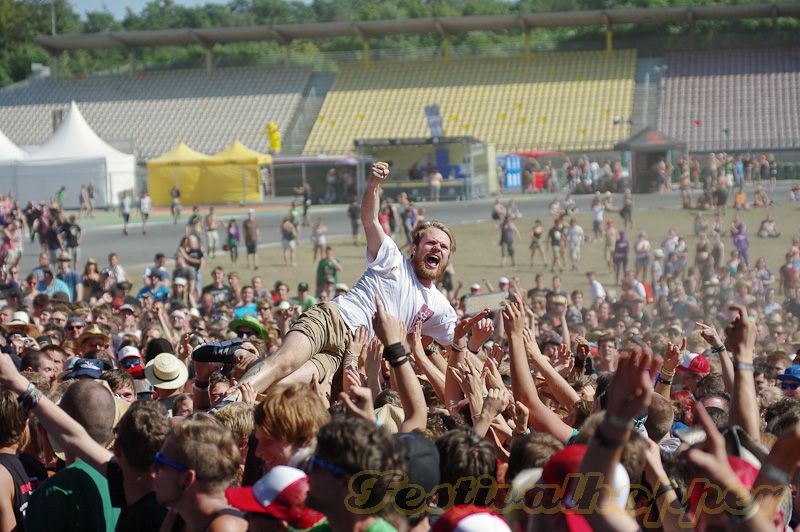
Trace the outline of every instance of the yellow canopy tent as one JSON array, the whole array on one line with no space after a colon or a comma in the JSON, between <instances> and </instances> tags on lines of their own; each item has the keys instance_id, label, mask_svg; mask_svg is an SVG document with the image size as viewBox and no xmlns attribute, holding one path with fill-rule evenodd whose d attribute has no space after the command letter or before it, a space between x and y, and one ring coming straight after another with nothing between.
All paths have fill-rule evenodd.
<instances>
[{"instance_id":1,"label":"yellow canopy tent","mask_svg":"<svg viewBox=\"0 0 800 532\"><path fill-rule=\"evenodd\" d=\"M271 156L254 151L236 140L223 151L213 156L209 156L195 151L182 143L160 157L147 162L149 186L154 205L166 206L171 204L170 189L176 184L181 192L181 202L186 205L255 202L262 200L260 189L260 166L271 164Z\"/></svg>"},{"instance_id":2,"label":"yellow canopy tent","mask_svg":"<svg viewBox=\"0 0 800 532\"><path fill-rule=\"evenodd\" d=\"M211 199L202 201L204 203L222 203L255 202L262 200L260 184L260 166L272 164L272 157L253 150L238 141L234 141L227 148L208 159L203 161L203 180L213 184L207 191Z\"/></svg>"},{"instance_id":3,"label":"yellow canopy tent","mask_svg":"<svg viewBox=\"0 0 800 532\"><path fill-rule=\"evenodd\" d=\"M148 180L148 186L154 205L159 206L167 206L171 204L171 197L170 192L173 186L178 186L181 192L181 201L186 204L199 203L194 199L201 186L202 163L212 158L207 155L193 150L184 143L180 143L168 152L147 162Z\"/></svg>"}]
</instances>

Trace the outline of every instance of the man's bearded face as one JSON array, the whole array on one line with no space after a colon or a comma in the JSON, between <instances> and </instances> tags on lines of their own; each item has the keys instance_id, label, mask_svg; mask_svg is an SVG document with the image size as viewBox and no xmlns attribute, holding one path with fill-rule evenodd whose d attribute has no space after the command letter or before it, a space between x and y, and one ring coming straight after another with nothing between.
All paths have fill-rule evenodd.
<instances>
[{"instance_id":1,"label":"man's bearded face","mask_svg":"<svg viewBox=\"0 0 800 532\"><path fill-rule=\"evenodd\" d=\"M422 236L419 243L412 248L413 255L411 260L413 269L419 280L438 281L442 277L449 261L450 249L450 240L447 234L443 231L434 227L430 227Z\"/></svg>"}]
</instances>

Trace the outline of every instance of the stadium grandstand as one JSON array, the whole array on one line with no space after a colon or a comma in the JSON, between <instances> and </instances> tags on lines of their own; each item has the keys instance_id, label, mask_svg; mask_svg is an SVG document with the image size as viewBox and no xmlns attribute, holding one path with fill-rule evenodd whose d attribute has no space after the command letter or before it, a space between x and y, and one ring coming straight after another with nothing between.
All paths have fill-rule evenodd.
<instances>
[{"instance_id":1,"label":"stadium grandstand","mask_svg":"<svg viewBox=\"0 0 800 532\"><path fill-rule=\"evenodd\" d=\"M747 151L755 147L775 149L797 148L800 141L800 48L769 48L757 49L686 51L668 52L665 56L666 70L663 75L664 95L661 110L661 128L669 135L686 141L690 151Z\"/></svg>"},{"instance_id":2,"label":"stadium grandstand","mask_svg":"<svg viewBox=\"0 0 800 532\"><path fill-rule=\"evenodd\" d=\"M360 64L348 64L341 68L332 89L328 94L305 148L307 154L343 152L350 149L354 138L423 137L429 135L425 117L419 105L438 103L447 136L471 135L506 149L524 149L538 145L565 151L611 149L616 140L629 134L628 123L618 127L613 123L613 116L630 116L633 104L636 51L626 50L608 53L604 51L534 54L529 58L498 58L416 61L392 61L376 62L366 69Z\"/></svg>"},{"instance_id":3,"label":"stadium grandstand","mask_svg":"<svg viewBox=\"0 0 800 532\"><path fill-rule=\"evenodd\" d=\"M260 133L267 122L274 121L284 128L290 123L311 77L311 70L306 68L227 68L208 72L201 70L182 70L140 73L135 76L101 76L83 79L37 79L0 91L0 128L20 145L42 143L52 132L52 111L64 109L70 101L76 101L87 121L102 138L132 143L138 156L143 159L155 157L179 142L183 142L202 152L211 153L219 151L236 139L253 147L265 142Z\"/></svg>"},{"instance_id":4,"label":"stadium grandstand","mask_svg":"<svg viewBox=\"0 0 800 532\"><path fill-rule=\"evenodd\" d=\"M430 136L423 107L439 105L446 135L470 135L503 150L546 149L570 152L610 152L616 143L651 125L675 139L687 142L690 151L800 148L798 113L800 64L797 47L766 47L758 50L674 51L644 55L633 46L614 49L614 28L624 25L684 24L687 29L686 46L692 47L695 22L771 19L775 35L779 19L800 17L800 3L783 3L536 13L217 28L193 28L46 36L34 40L53 57L53 77L24 81L0 90L0 129L19 146L42 143L52 131L54 111L65 110L69 101L77 101L87 121L102 138L118 146L129 146L142 162L182 142L210 154L236 140L265 151L264 125L276 121L286 138L283 155L353 154L356 139ZM214 46L253 41L272 41L286 47L285 65L214 68ZM108 49L126 50L131 62L126 73L69 78L57 75L65 54ZM137 72L134 53L142 47L195 46L199 43L205 51L205 69ZM288 47L292 42L347 38L363 39L363 51L347 53L347 61L324 62L325 67L295 66ZM450 51L449 36L477 31L519 33L519 46L504 56L461 56ZM420 59L380 59L391 54L370 47L370 39L413 34L438 34L443 42L437 57ZM538 51L530 36L536 28L583 28L605 29L605 42L587 42L584 51Z\"/></svg>"}]
</instances>

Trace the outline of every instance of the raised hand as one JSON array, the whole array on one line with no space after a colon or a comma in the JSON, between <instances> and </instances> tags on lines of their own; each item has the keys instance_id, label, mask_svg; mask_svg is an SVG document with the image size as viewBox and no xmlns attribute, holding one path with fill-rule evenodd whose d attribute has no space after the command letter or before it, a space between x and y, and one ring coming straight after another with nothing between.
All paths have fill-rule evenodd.
<instances>
[{"instance_id":1,"label":"raised hand","mask_svg":"<svg viewBox=\"0 0 800 532\"><path fill-rule=\"evenodd\" d=\"M494 324L492 320L488 318L482 318L473 324L471 329L472 333L468 343L468 348L473 352L477 352L489 338L491 338L494 332Z\"/></svg>"},{"instance_id":2,"label":"raised hand","mask_svg":"<svg viewBox=\"0 0 800 532\"><path fill-rule=\"evenodd\" d=\"M464 337L473 327L476 323L488 316L489 310L485 309L469 318L464 318L457 323L454 330L454 336L453 340L454 342Z\"/></svg>"},{"instance_id":3,"label":"raised hand","mask_svg":"<svg viewBox=\"0 0 800 532\"><path fill-rule=\"evenodd\" d=\"M370 422L375 422L372 394L369 388L358 386L352 386L348 392L341 392L339 396L340 400L344 403L350 414L354 416Z\"/></svg>"},{"instance_id":4,"label":"raised hand","mask_svg":"<svg viewBox=\"0 0 800 532\"><path fill-rule=\"evenodd\" d=\"M241 392L241 400L246 404L250 405L254 405L256 401L256 393L252 386L249 382L245 382L238 387Z\"/></svg>"},{"instance_id":5,"label":"raised hand","mask_svg":"<svg viewBox=\"0 0 800 532\"><path fill-rule=\"evenodd\" d=\"M726 337L725 344L727 349L735 356L738 361L752 361L753 353L756 337L756 329L755 324L748 318L747 309L743 306L734 304L729 307L733 314L733 318L730 324L725 330Z\"/></svg>"},{"instance_id":6,"label":"raised hand","mask_svg":"<svg viewBox=\"0 0 800 532\"><path fill-rule=\"evenodd\" d=\"M521 401L516 401L513 403L514 411L514 415L515 433L519 434L524 433L527 428L529 417L529 409Z\"/></svg>"},{"instance_id":7,"label":"raised hand","mask_svg":"<svg viewBox=\"0 0 800 532\"><path fill-rule=\"evenodd\" d=\"M500 389L504 389L505 387L502 377L495 362L492 358L486 357L482 372L485 378L487 389L497 388Z\"/></svg>"},{"instance_id":8,"label":"raised hand","mask_svg":"<svg viewBox=\"0 0 800 532\"><path fill-rule=\"evenodd\" d=\"M723 345L723 342L715 328L701 322L696 322L695 324L699 329L701 337L713 348L717 348Z\"/></svg>"},{"instance_id":9,"label":"raised hand","mask_svg":"<svg viewBox=\"0 0 800 532\"><path fill-rule=\"evenodd\" d=\"M590 346L587 340L583 336L577 335L573 337L573 341L575 348L576 358L580 360L585 360L590 354Z\"/></svg>"},{"instance_id":10,"label":"raised hand","mask_svg":"<svg viewBox=\"0 0 800 532\"><path fill-rule=\"evenodd\" d=\"M713 422L702 403L697 402L696 406L697 418L706 434L705 441L692 447L686 455L689 462L726 488L742 486L729 462L724 438Z\"/></svg>"},{"instance_id":11,"label":"raised hand","mask_svg":"<svg viewBox=\"0 0 800 532\"><path fill-rule=\"evenodd\" d=\"M505 353L503 349L499 344L500 343L495 342L492 347L487 356L492 359L495 363L495 365L499 367L503 360Z\"/></svg>"},{"instance_id":12,"label":"raised hand","mask_svg":"<svg viewBox=\"0 0 800 532\"><path fill-rule=\"evenodd\" d=\"M503 312L504 327L509 337L520 335L525 328L525 308L524 304L519 296L515 295L506 305Z\"/></svg>"},{"instance_id":13,"label":"raised hand","mask_svg":"<svg viewBox=\"0 0 800 532\"><path fill-rule=\"evenodd\" d=\"M686 347L687 341L686 337L683 337L680 346L668 342L662 366L664 370L672 372L678 365Z\"/></svg>"},{"instance_id":14,"label":"raised hand","mask_svg":"<svg viewBox=\"0 0 800 532\"><path fill-rule=\"evenodd\" d=\"M379 182L385 181L388 177L390 173L389 165L385 162L377 162L372 165L370 179Z\"/></svg>"},{"instance_id":15,"label":"raised hand","mask_svg":"<svg viewBox=\"0 0 800 532\"><path fill-rule=\"evenodd\" d=\"M322 382L318 382L316 377L312 375L311 383L313 390L320 398L325 406L326 409L330 407L330 398L333 374L329 373L323 378Z\"/></svg>"},{"instance_id":16,"label":"raised hand","mask_svg":"<svg viewBox=\"0 0 800 532\"><path fill-rule=\"evenodd\" d=\"M361 326L356 329L355 333L351 342L351 350L354 354L358 354L360 355L368 340L368 331L366 326Z\"/></svg>"},{"instance_id":17,"label":"raised hand","mask_svg":"<svg viewBox=\"0 0 800 532\"><path fill-rule=\"evenodd\" d=\"M651 375L655 375L661 364L660 357L652 357L637 347L634 347L620 355L617 371L608 387L607 411L626 420L632 420L639 416L647 410L652 400L653 387Z\"/></svg>"},{"instance_id":18,"label":"raised hand","mask_svg":"<svg viewBox=\"0 0 800 532\"><path fill-rule=\"evenodd\" d=\"M511 393L506 389L491 388L488 392L487 396L483 401L483 405L480 413L482 417L488 420L494 419L497 416L504 411L513 400Z\"/></svg>"}]
</instances>

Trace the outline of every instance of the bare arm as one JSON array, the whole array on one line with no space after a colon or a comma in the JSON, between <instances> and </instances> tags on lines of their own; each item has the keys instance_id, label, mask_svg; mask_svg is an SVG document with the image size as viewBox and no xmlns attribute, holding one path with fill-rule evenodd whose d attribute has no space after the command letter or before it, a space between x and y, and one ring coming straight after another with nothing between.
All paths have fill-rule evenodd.
<instances>
[{"instance_id":1,"label":"bare arm","mask_svg":"<svg viewBox=\"0 0 800 532\"><path fill-rule=\"evenodd\" d=\"M378 162L373 165L371 174L368 179L361 206L361 221L364 227L367 243L367 248L368 252L371 257L376 257L384 239L385 235L378 219L380 204L380 183L389 176L389 172L388 163Z\"/></svg>"},{"instance_id":2,"label":"bare arm","mask_svg":"<svg viewBox=\"0 0 800 532\"><path fill-rule=\"evenodd\" d=\"M702 338L711 345L712 349L717 351L721 364L721 372L725 389L729 394L733 395L734 368L730 354L724 344L716 330L712 327L701 322L695 322L700 329Z\"/></svg>"},{"instance_id":3,"label":"bare arm","mask_svg":"<svg viewBox=\"0 0 800 532\"><path fill-rule=\"evenodd\" d=\"M523 403L529 410L529 423L535 430L549 433L564 443L572 436L572 428L566 424L541 401L528 365L523 336L524 320L523 302L516 295L514 303L507 305L504 313L505 328L509 336L512 388L515 399Z\"/></svg>"},{"instance_id":4,"label":"bare arm","mask_svg":"<svg viewBox=\"0 0 800 532\"><path fill-rule=\"evenodd\" d=\"M550 390L557 401L567 409L571 409L580 399L577 393L564 378L552 365L548 359L542 354L536 342L530 334L526 333L530 330L526 329L523 336L526 352L529 359L536 369L541 373L548 385Z\"/></svg>"},{"instance_id":5,"label":"bare arm","mask_svg":"<svg viewBox=\"0 0 800 532\"><path fill-rule=\"evenodd\" d=\"M18 529L17 524L14 514L14 500L15 492L13 480L8 470L3 467L0 470L0 532L12 532Z\"/></svg>"},{"instance_id":6,"label":"bare arm","mask_svg":"<svg viewBox=\"0 0 800 532\"><path fill-rule=\"evenodd\" d=\"M734 374L734 384L733 389L730 421L732 425L737 424L743 427L748 434L757 441L760 437L760 425L759 410L755 391L754 376L752 367L754 347L756 335L755 324L748 320L747 312L744 307L732 304L731 308L734 318L731 324L726 330L726 344L734 356L736 370Z\"/></svg>"},{"instance_id":7,"label":"bare arm","mask_svg":"<svg viewBox=\"0 0 800 532\"><path fill-rule=\"evenodd\" d=\"M106 466L113 456L111 452L92 439L82 426L42 393L39 401L32 411L50 437L54 438L68 453L82 459L102 474L106 475ZM30 383L21 375L17 371L8 355L2 354L0 358L0 383L18 394L22 394L27 390Z\"/></svg>"}]
</instances>

